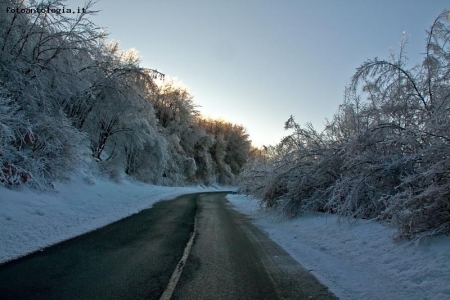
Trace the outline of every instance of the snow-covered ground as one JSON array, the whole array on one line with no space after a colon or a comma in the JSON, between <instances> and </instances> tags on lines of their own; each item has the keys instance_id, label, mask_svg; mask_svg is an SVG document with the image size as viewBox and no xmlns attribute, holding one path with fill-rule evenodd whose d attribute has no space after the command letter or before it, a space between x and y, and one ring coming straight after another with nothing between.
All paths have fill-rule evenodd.
<instances>
[{"instance_id":1,"label":"snow-covered ground","mask_svg":"<svg viewBox=\"0 0 450 300\"><path fill-rule=\"evenodd\" d=\"M216 191L223 188L213 187L168 187L154 186L129 180L124 180L119 184L107 180L85 176L76 176L68 183L55 183L56 193L39 193L23 190L8 190L0 185L0 263L16 258L78 235L91 231L150 207L156 202L165 199L171 199L179 195L205 191Z\"/></svg>"},{"instance_id":2,"label":"snow-covered ground","mask_svg":"<svg viewBox=\"0 0 450 300\"><path fill-rule=\"evenodd\" d=\"M292 257L298 261L341 299L434 299L439 300L450 299L450 236L442 236L423 239L416 242L397 242L393 240L396 230L375 222L359 220L355 223L332 215L322 214L316 214L289 220L282 220L276 212L267 210L259 207L257 200L241 195L227 195L228 199L237 209L250 217L252 222L268 234L270 238L283 247Z\"/></svg>"},{"instance_id":3,"label":"snow-covered ground","mask_svg":"<svg viewBox=\"0 0 450 300\"><path fill-rule=\"evenodd\" d=\"M228 195L227 197L238 210L250 216L254 223L265 231L271 238L285 249L341 299L450 299L450 237L444 236L423 239L416 243L394 242L395 229L374 222L360 220L355 224L331 215L317 214L290 220L281 220L275 211L266 210L259 207L257 200L241 195ZM68 183L55 183L56 193L38 193L25 190L15 191L0 187L0 263L7 261L103 226L152 206L155 202L166 199L170 199L182 194L204 191L216 191L223 188L185 187L166 187L154 186L133 181L128 179L118 184L104 179L79 176L74 178Z\"/></svg>"}]
</instances>

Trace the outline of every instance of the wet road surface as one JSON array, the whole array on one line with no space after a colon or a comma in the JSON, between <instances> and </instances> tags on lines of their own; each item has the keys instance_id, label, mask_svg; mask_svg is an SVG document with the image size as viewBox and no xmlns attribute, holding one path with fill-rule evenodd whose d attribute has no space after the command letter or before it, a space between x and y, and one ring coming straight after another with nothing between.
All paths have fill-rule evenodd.
<instances>
[{"instance_id":1,"label":"wet road surface","mask_svg":"<svg viewBox=\"0 0 450 300\"><path fill-rule=\"evenodd\" d=\"M186 245L193 233L193 244L174 290L169 292L172 299L337 299L306 270L247 220L245 216L233 210L225 197L226 193L203 193L182 196L174 200L159 202L152 208L92 232L59 244L15 261L0 266L0 299L160 299L184 253Z\"/></svg>"}]
</instances>

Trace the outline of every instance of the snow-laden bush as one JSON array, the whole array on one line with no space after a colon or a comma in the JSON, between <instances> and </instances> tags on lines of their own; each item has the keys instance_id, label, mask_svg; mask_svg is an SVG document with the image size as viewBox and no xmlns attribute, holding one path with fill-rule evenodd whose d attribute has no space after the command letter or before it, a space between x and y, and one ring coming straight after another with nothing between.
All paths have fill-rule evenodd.
<instances>
[{"instance_id":1,"label":"snow-laden bush","mask_svg":"<svg viewBox=\"0 0 450 300\"><path fill-rule=\"evenodd\" d=\"M0 184L9 187L16 186L28 182L30 174L17 164L24 160L19 150L12 144L25 144L31 140L32 136L31 126L25 120L18 110L18 106L8 97L8 93L4 88L0 87Z\"/></svg>"},{"instance_id":2,"label":"snow-laden bush","mask_svg":"<svg viewBox=\"0 0 450 300\"><path fill-rule=\"evenodd\" d=\"M424 62L412 68L406 68L405 46L406 39L402 40L400 52L396 57L393 53L388 60L373 59L365 62L358 68L346 93L345 100L332 120L328 122L324 131L320 133L309 125L302 127L295 123L292 117L287 121L285 127L294 131L274 148L276 155L264 155L246 166L241 176L240 191L256 195L269 207L281 202L287 215L298 215L305 211L326 211L353 218L369 218L393 222L399 227L399 238L409 238L427 234L450 233L450 45L448 41L450 37L449 12L445 10L435 21L428 33Z\"/></svg>"}]
</instances>

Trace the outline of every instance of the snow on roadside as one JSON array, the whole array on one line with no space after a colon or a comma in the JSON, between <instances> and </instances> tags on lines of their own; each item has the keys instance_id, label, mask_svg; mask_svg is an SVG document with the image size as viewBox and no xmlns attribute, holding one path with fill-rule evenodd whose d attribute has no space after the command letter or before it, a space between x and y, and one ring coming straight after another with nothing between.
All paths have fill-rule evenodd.
<instances>
[{"instance_id":1,"label":"snow on roadside","mask_svg":"<svg viewBox=\"0 0 450 300\"><path fill-rule=\"evenodd\" d=\"M450 299L450 236L441 236L424 239L415 243L403 241L398 243L393 240L396 230L376 222L361 220L353 222L331 215L317 213L299 218L284 220L278 217L277 213L260 207L257 200L243 195L227 195L227 199L232 203L237 210L249 216L254 224L267 233L269 237L281 246L295 259L314 275L341 299Z\"/></svg>"},{"instance_id":2,"label":"snow on roadside","mask_svg":"<svg viewBox=\"0 0 450 300\"><path fill-rule=\"evenodd\" d=\"M183 194L207 191L218 191L219 187L168 187L156 186L125 180L119 184L107 180L97 179L84 180L82 176L73 178L70 183L55 183L56 193L40 193L24 190L10 190L0 186L0 263L16 258L78 235L91 231L150 207L156 202L165 199L170 199Z\"/></svg>"}]
</instances>

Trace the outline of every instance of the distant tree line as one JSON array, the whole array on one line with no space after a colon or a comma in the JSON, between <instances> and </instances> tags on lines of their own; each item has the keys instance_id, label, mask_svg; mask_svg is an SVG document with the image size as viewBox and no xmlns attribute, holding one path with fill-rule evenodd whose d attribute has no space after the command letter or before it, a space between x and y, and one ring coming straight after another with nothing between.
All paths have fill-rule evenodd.
<instances>
[{"instance_id":1,"label":"distant tree line","mask_svg":"<svg viewBox=\"0 0 450 300\"><path fill-rule=\"evenodd\" d=\"M291 115L284 127L292 131L278 145L252 151L252 158L241 174L240 191L258 197L268 206L281 206L286 215L293 216L313 211L334 213L343 216L388 221L397 225L399 229L399 238L408 238L441 233L450 234L450 50L450 11L445 11L437 17L427 33L423 61L412 68L407 68L407 58L405 54L406 38L402 40L399 54L392 54L387 60L375 58L365 62L357 69L345 94L345 99L332 119L327 122L324 131L317 131L311 124L299 125Z\"/></svg>"},{"instance_id":2,"label":"distant tree line","mask_svg":"<svg viewBox=\"0 0 450 300\"><path fill-rule=\"evenodd\" d=\"M159 72L141 67L138 54L134 50L122 51L117 42L106 43L106 34L88 18L93 13L93 1L88 1L80 14L55 14L37 11L27 14L8 13L7 7L18 9L24 8L24 1L9 0L0 2L0 184L10 188L25 184L40 189L47 189L55 179L62 179L87 164L116 179L125 173L141 181L163 185L208 184L233 184L247 159L251 143L244 128L224 121L203 119L198 112L192 96L187 90L168 78L157 84L164 76ZM47 1L32 1L33 6L63 7L65 1L51 0Z\"/></svg>"}]
</instances>

